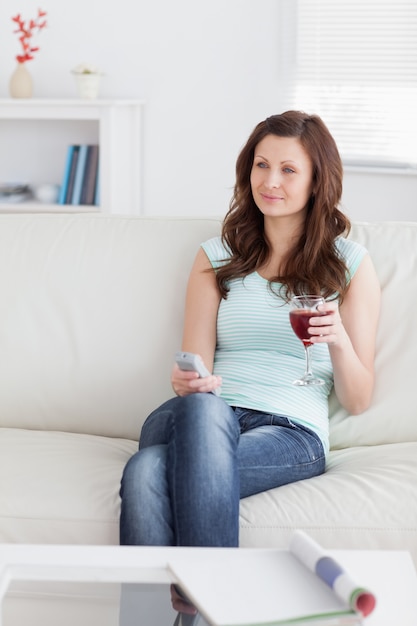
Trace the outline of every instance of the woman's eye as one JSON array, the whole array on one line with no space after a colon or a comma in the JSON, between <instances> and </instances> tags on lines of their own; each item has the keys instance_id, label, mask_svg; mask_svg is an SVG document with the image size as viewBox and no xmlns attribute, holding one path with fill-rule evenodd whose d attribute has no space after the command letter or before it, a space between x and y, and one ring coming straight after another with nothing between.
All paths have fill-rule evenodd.
<instances>
[{"instance_id":1,"label":"woman's eye","mask_svg":"<svg viewBox=\"0 0 417 626\"><path fill-rule=\"evenodd\" d=\"M294 173L294 170L292 168L288 167L287 167L282 170L286 173Z\"/></svg>"},{"instance_id":2,"label":"woman's eye","mask_svg":"<svg viewBox=\"0 0 417 626\"><path fill-rule=\"evenodd\" d=\"M263 162L259 162L258 164L257 162L257 167L263 168L267 168L267 164Z\"/></svg>"}]
</instances>

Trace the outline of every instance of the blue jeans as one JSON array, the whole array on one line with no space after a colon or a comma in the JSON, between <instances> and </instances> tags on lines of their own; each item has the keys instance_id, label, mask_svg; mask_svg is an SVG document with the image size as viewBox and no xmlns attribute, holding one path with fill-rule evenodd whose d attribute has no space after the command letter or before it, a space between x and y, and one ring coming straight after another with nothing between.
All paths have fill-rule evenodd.
<instances>
[{"instance_id":1,"label":"blue jeans","mask_svg":"<svg viewBox=\"0 0 417 626\"><path fill-rule=\"evenodd\" d=\"M197 393L182 397L173 397L148 416L142 428L139 451L131 457L124 470L121 486L120 544L125 545L145 545L237 547L239 539L239 499L292 482L321 474L325 468L325 457L321 441L315 433L283 416L267 414L247 409L230 407L220 398L210 393Z\"/></svg>"}]
</instances>

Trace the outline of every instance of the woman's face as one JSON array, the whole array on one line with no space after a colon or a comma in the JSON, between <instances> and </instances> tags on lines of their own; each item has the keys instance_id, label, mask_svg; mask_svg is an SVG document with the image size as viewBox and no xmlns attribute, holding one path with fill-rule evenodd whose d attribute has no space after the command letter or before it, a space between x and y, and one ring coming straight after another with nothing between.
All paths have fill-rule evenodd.
<instances>
[{"instance_id":1,"label":"woman's face","mask_svg":"<svg viewBox=\"0 0 417 626\"><path fill-rule=\"evenodd\" d=\"M271 134L263 138L255 148L250 180L254 200L259 209L265 216L280 217L296 216L304 219L307 208L307 204L312 192L313 163L297 137L281 137Z\"/></svg>"}]
</instances>

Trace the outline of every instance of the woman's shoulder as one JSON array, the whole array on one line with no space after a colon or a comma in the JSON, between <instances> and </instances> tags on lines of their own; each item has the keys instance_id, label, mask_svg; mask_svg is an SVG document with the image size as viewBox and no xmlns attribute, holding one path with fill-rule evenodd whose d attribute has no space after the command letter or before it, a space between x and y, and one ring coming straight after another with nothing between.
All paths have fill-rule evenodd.
<instances>
[{"instance_id":1,"label":"woman's shoulder","mask_svg":"<svg viewBox=\"0 0 417 626\"><path fill-rule=\"evenodd\" d=\"M349 238L343 237L338 237L335 241L335 245L337 250L339 254L346 258L359 255L363 257L368 253L367 249L361 244Z\"/></svg>"},{"instance_id":2,"label":"woman's shoulder","mask_svg":"<svg viewBox=\"0 0 417 626\"><path fill-rule=\"evenodd\" d=\"M349 272L350 278L352 278L364 257L368 254L368 250L361 244L355 241L345 237L338 237L335 242L335 246L338 253L343 259Z\"/></svg>"},{"instance_id":3,"label":"woman's shoulder","mask_svg":"<svg viewBox=\"0 0 417 626\"><path fill-rule=\"evenodd\" d=\"M217 267L226 262L230 256L230 252L224 244L221 237L217 236L205 241L201 245L207 256L214 267Z\"/></svg>"}]
</instances>

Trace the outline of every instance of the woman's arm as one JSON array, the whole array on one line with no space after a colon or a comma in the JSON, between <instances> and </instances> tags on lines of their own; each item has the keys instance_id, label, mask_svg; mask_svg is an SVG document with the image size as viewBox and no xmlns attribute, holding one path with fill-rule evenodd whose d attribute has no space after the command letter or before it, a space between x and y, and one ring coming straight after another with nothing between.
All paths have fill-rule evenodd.
<instances>
[{"instance_id":1,"label":"woman's arm","mask_svg":"<svg viewBox=\"0 0 417 626\"><path fill-rule=\"evenodd\" d=\"M339 310L336 303L327 303L319 309L328 311L329 315L312 319L310 330L315 336L312 343L328 343L334 372L334 381L335 391L340 403L352 414L360 414L370 405L374 384L374 365L376 334L380 307L380 285L371 258L366 254L352 280L344 300Z\"/></svg>"},{"instance_id":2,"label":"woman's arm","mask_svg":"<svg viewBox=\"0 0 417 626\"><path fill-rule=\"evenodd\" d=\"M197 254L189 277L186 295L182 350L198 354L209 371L212 371L216 344L216 326L218 309L221 297L216 283L215 274L204 250L200 249ZM171 381L174 391L179 395L184 395L195 392L205 392L213 390L221 385L220 377L211 376L200 380L195 372L183 372L175 365L172 372Z\"/></svg>"}]
</instances>

